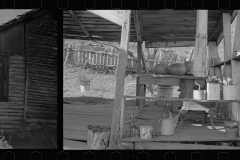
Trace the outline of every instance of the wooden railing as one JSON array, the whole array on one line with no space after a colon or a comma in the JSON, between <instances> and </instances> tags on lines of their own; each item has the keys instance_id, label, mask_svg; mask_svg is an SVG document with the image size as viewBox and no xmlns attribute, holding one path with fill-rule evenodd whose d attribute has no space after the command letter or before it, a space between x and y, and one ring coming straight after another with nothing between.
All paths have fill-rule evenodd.
<instances>
[{"instance_id":1,"label":"wooden railing","mask_svg":"<svg viewBox=\"0 0 240 160\"><path fill-rule=\"evenodd\" d=\"M86 63L87 62L92 65L94 65L106 67L112 67L117 65L118 59L118 55L116 55L112 53L106 53L99 51L88 51L78 50L74 50L74 60L76 65L81 65ZM137 58L136 58L131 57L127 59L127 64L126 69L129 71L137 71ZM147 59L146 62L146 66L150 69L152 69L155 64L160 62L156 60L151 60Z\"/></svg>"}]
</instances>

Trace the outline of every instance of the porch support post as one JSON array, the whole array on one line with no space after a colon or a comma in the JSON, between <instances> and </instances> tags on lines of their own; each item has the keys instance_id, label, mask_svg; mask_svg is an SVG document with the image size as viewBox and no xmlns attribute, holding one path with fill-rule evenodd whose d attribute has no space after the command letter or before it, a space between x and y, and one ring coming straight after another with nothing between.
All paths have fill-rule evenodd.
<instances>
[{"instance_id":1,"label":"porch support post","mask_svg":"<svg viewBox=\"0 0 240 160\"><path fill-rule=\"evenodd\" d=\"M230 60L232 58L231 51L231 26L230 13L223 13L223 29L224 45L224 61ZM232 64L225 64L223 70L223 77L227 78L228 77L232 78ZM227 103L226 109L227 111L227 118L231 118L230 115L231 117L233 103L229 102L231 103Z\"/></svg>"},{"instance_id":2,"label":"porch support post","mask_svg":"<svg viewBox=\"0 0 240 160\"><path fill-rule=\"evenodd\" d=\"M141 62L142 56L142 52L141 54L142 50L142 44L141 42L137 42L137 73L141 73L142 67ZM139 78L141 77L137 77L136 88L136 96L142 96L141 93L144 92L144 87L143 83L141 86L139 83ZM139 106L140 104L140 99L136 99L136 105Z\"/></svg>"},{"instance_id":3,"label":"porch support post","mask_svg":"<svg viewBox=\"0 0 240 160\"><path fill-rule=\"evenodd\" d=\"M235 94L239 97L237 98L240 99L240 62L235 60L233 60L231 61L232 69L232 74L233 84L235 84L237 89L237 93ZM234 58L237 54L237 52L240 52L240 16L240 10L238 10L237 16L238 14L235 30L235 36L234 40L233 51L232 55ZM240 124L240 103L236 102L233 102L232 105L232 119L238 121ZM240 126L239 124L239 130L238 135L240 138Z\"/></svg>"},{"instance_id":4,"label":"porch support post","mask_svg":"<svg viewBox=\"0 0 240 160\"><path fill-rule=\"evenodd\" d=\"M197 77L205 77L208 73L207 74L208 70L207 53L207 34L208 10L197 10L197 25L195 43L195 47L194 62L193 75Z\"/></svg>"},{"instance_id":5,"label":"porch support post","mask_svg":"<svg viewBox=\"0 0 240 160\"><path fill-rule=\"evenodd\" d=\"M118 60L117 74L117 78L115 96L114 104L113 109L112 125L111 126L110 140L109 149L117 149L121 144L122 135L121 124L121 116L123 120L124 115L124 111L123 107L124 107L123 103L124 93L124 84L125 80L126 64L128 56L128 46L130 34L131 11L129 10L125 10L123 15L123 19L121 37L121 41Z\"/></svg>"}]
</instances>

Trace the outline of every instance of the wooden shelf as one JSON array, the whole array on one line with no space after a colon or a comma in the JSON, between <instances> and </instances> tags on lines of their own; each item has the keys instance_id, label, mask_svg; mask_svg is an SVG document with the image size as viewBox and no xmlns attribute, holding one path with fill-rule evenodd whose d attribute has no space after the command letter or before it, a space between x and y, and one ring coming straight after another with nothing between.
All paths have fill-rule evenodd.
<instances>
[{"instance_id":1,"label":"wooden shelf","mask_svg":"<svg viewBox=\"0 0 240 160\"><path fill-rule=\"evenodd\" d=\"M152 138L154 139L145 140L138 138L123 138L122 141L125 142L171 142L198 141L233 141L240 140L240 137L232 138L230 138L226 137L226 135L223 122L215 125L216 129L217 130L211 129L213 128L209 125L199 124L186 124L181 128L176 128L175 133L175 135L171 136L160 136L162 135ZM160 125L155 127L159 127L160 129Z\"/></svg>"},{"instance_id":2,"label":"wooden shelf","mask_svg":"<svg viewBox=\"0 0 240 160\"><path fill-rule=\"evenodd\" d=\"M137 76L144 77L145 76L149 76L153 78L172 78L187 79L193 79L204 80L208 78L209 77L197 77L187 74L182 76L172 75L167 75L153 74L137 74Z\"/></svg>"},{"instance_id":3,"label":"wooden shelf","mask_svg":"<svg viewBox=\"0 0 240 160\"><path fill-rule=\"evenodd\" d=\"M144 99L159 100L163 100L168 101L166 100L175 101L184 101L199 102L209 102L207 103L212 102L240 102L240 100L199 100L191 99L183 98L185 99L181 98L165 98L153 97L149 97L135 96L131 96L125 95L124 97L125 99L129 98L134 99Z\"/></svg>"},{"instance_id":4,"label":"wooden shelf","mask_svg":"<svg viewBox=\"0 0 240 160\"><path fill-rule=\"evenodd\" d=\"M231 64L231 60L235 60L240 61L240 55L239 55L235 57L226 61L223 61L218 63L214 65L211 65L211 67L220 67L224 65L225 64Z\"/></svg>"}]
</instances>

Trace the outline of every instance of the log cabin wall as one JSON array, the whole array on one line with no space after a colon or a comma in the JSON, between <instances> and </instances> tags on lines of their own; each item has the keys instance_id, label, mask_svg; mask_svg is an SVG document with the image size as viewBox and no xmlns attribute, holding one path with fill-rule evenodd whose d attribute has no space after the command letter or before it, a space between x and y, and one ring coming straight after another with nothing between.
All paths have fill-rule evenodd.
<instances>
[{"instance_id":1,"label":"log cabin wall","mask_svg":"<svg viewBox=\"0 0 240 160\"><path fill-rule=\"evenodd\" d=\"M24 96L25 84L25 76L24 53L24 23L19 23L21 24L16 25L4 30L0 31L0 56L5 59L6 65L5 63L4 74L6 74L6 82L1 89L7 92L6 96L6 100L0 101L0 130L4 130L4 133L9 132L17 132L21 126L23 117Z\"/></svg>"},{"instance_id":2,"label":"log cabin wall","mask_svg":"<svg viewBox=\"0 0 240 160\"><path fill-rule=\"evenodd\" d=\"M30 121L57 124L57 23L54 13L49 13L35 20L31 21L26 24L26 44L27 52L28 80L27 91L28 89L27 98L26 119Z\"/></svg>"}]
</instances>

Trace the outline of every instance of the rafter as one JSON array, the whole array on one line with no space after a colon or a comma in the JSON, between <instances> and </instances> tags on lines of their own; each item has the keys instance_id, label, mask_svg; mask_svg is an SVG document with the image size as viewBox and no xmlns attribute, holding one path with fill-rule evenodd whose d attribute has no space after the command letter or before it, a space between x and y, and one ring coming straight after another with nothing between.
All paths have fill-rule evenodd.
<instances>
[{"instance_id":1,"label":"rafter","mask_svg":"<svg viewBox=\"0 0 240 160\"><path fill-rule=\"evenodd\" d=\"M122 26L122 21L123 17L122 12L121 10L88 10L88 11L101 17L108 20L121 26Z\"/></svg>"},{"instance_id":2,"label":"rafter","mask_svg":"<svg viewBox=\"0 0 240 160\"><path fill-rule=\"evenodd\" d=\"M133 13L134 21L136 33L137 35L137 40L138 42L142 42L143 40L143 33L142 28L141 15L139 10L134 10L132 11Z\"/></svg>"},{"instance_id":3,"label":"rafter","mask_svg":"<svg viewBox=\"0 0 240 160\"><path fill-rule=\"evenodd\" d=\"M86 29L79 19L77 17L72 10L68 10L68 12L75 22L82 30L90 39L91 35Z\"/></svg>"}]
</instances>

